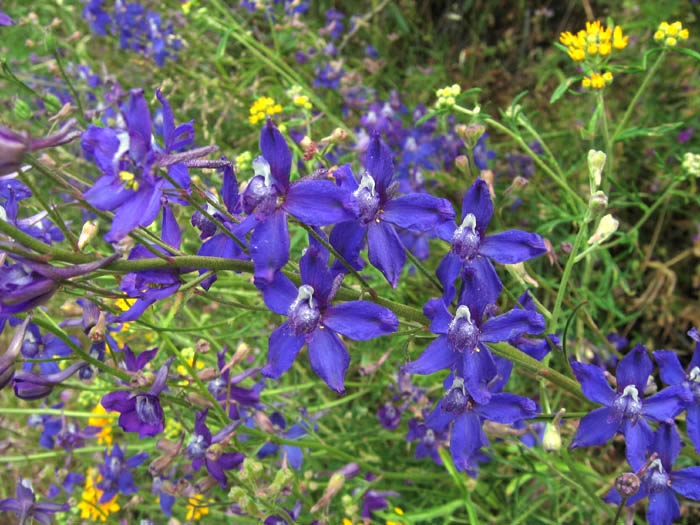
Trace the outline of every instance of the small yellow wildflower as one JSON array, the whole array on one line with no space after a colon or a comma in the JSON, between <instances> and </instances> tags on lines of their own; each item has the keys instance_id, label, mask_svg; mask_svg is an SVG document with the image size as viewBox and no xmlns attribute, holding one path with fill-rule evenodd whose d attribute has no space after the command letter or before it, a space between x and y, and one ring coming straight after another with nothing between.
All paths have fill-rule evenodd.
<instances>
[{"instance_id":1,"label":"small yellow wildflower","mask_svg":"<svg viewBox=\"0 0 700 525\"><path fill-rule=\"evenodd\" d=\"M292 99L295 105L302 107L305 109L310 110L312 107L308 97L304 95L298 95Z\"/></svg>"},{"instance_id":2,"label":"small yellow wildflower","mask_svg":"<svg viewBox=\"0 0 700 525\"><path fill-rule=\"evenodd\" d=\"M106 522L109 515L120 510L120 506L116 503L117 495L106 503L99 503L99 500L104 492L96 488L96 484L100 482L102 478L94 469L88 469L85 481L85 488L81 496L81 500L77 505L81 512L81 518L96 521Z\"/></svg>"},{"instance_id":3,"label":"small yellow wildflower","mask_svg":"<svg viewBox=\"0 0 700 525\"><path fill-rule=\"evenodd\" d=\"M195 494L194 496L189 498L189 503L186 507L187 513L186 520L199 520L203 516L208 514L209 510L208 506L204 502L204 496L201 494ZM209 503L213 503L214 501L211 497L208 501Z\"/></svg>"},{"instance_id":4,"label":"small yellow wildflower","mask_svg":"<svg viewBox=\"0 0 700 525\"><path fill-rule=\"evenodd\" d=\"M436 93L437 98L436 107L439 108L448 107L453 107L456 103L456 98L461 92L461 87L457 84L452 84L454 85L443 88L437 90Z\"/></svg>"},{"instance_id":5,"label":"small yellow wildflower","mask_svg":"<svg viewBox=\"0 0 700 525\"><path fill-rule=\"evenodd\" d=\"M250 115L249 120L251 124L255 124L269 116L282 112L282 107L280 104L276 104L273 98L263 96L254 102L249 111Z\"/></svg>"},{"instance_id":6,"label":"small yellow wildflower","mask_svg":"<svg viewBox=\"0 0 700 525\"><path fill-rule=\"evenodd\" d=\"M128 311L131 307L136 301L136 299L122 298L116 300L114 304L118 308L123 311ZM114 339L119 345L123 346L125 341L117 332L113 332ZM128 331L130 323L123 323L119 332L120 334ZM114 351L118 351L121 349L113 349Z\"/></svg>"},{"instance_id":7,"label":"small yellow wildflower","mask_svg":"<svg viewBox=\"0 0 700 525\"><path fill-rule=\"evenodd\" d=\"M612 48L619 49L624 49L627 45L629 36L623 36L621 27L617 26L608 26L604 28L598 20L594 22L586 22L586 30L581 30L575 35L569 31L561 33L560 38L561 43L567 46L569 56L575 61L582 61L587 58L592 58L597 55L604 56L610 55Z\"/></svg>"},{"instance_id":8,"label":"small yellow wildflower","mask_svg":"<svg viewBox=\"0 0 700 525\"><path fill-rule=\"evenodd\" d=\"M349 519L345 517L343 519L343 525L353 525L352 521Z\"/></svg>"},{"instance_id":9,"label":"small yellow wildflower","mask_svg":"<svg viewBox=\"0 0 700 525\"><path fill-rule=\"evenodd\" d=\"M395 513L399 515L404 515L404 511L400 508L399 507L395 507L394 510Z\"/></svg>"},{"instance_id":10,"label":"small yellow wildflower","mask_svg":"<svg viewBox=\"0 0 700 525\"><path fill-rule=\"evenodd\" d=\"M99 445L105 444L111 447L113 438L112 435L111 418L93 417L88 418L88 425L101 428L100 432L97 435ZM97 416L103 415L108 413L99 402L91 412ZM109 412L111 415L117 412Z\"/></svg>"},{"instance_id":11,"label":"small yellow wildflower","mask_svg":"<svg viewBox=\"0 0 700 525\"><path fill-rule=\"evenodd\" d=\"M182 3L181 7L182 13L188 16L192 7L195 2L193 0L189 0Z\"/></svg>"},{"instance_id":12,"label":"small yellow wildflower","mask_svg":"<svg viewBox=\"0 0 700 525\"><path fill-rule=\"evenodd\" d=\"M602 74L596 72L584 77L582 81L582 86L587 89L591 88L596 89L601 89L612 82L613 76L611 72L606 72Z\"/></svg>"},{"instance_id":13,"label":"small yellow wildflower","mask_svg":"<svg viewBox=\"0 0 700 525\"><path fill-rule=\"evenodd\" d=\"M683 41L688 39L689 35L688 29L683 28L681 21L676 21L670 24L664 21L660 23L654 35L654 40L658 42L662 42L665 46L672 47L676 46L679 40Z\"/></svg>"}]
</instances>

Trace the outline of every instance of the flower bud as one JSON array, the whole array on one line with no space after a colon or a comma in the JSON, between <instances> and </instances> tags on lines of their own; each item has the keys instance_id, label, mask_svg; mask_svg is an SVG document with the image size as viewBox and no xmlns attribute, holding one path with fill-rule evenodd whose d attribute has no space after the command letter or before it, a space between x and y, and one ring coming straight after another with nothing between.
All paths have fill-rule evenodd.
<instances>
[{"instance_id":1,"label":"flower bud","mask_svg":"<svg viewBox=\"0 0 700 525\"><path fill-rule=\"evenodd\" d=\"M257 426L263 430L264 432L272 434L276 432L273 424L267 415L260 411L256 411L253 418Z\"/></svg>"},{"instance_id":2,"label":"flower bud","mask_svg":"<svg viewBox=\"0 0 700 525\"><path fill-rule=\"evenodd\" d=\"M700 154L695 154L690 152L686 152L683 157L682 166L685 171L690 175L696 177L700 177Z\"/></svg>"},{"instance_id":3,"label":"flower bud","mask_svg":"<svg viewBox=\"0 0 700 525\"><path fill-rule=\"evenodd\" d=\"M263 471L263 464L257 460L249 458L245 458L243 465L243 470L247 472L250 479L254 481L259 478Z\"/></svg>"},{"instance_id":4,"label":"flower bud","mask_svg":"<svg viewBox=\"0 0 700 525\"><path fill-rule=\"evenodd\" d=\"M195 347L195 351L200 354L204 354L210 351L210 346L209 342L203 339L200 339L196 342Z\"/></svg>"},{"instance_id":5,"label":"flower bud","mask_svg":"<svg viewBox=\"0 0 700 525\"><path fill-rule=\"evenodd\" d=\"M591 215L594 216L598 215L606 209L608 205L608 199L606 195L603 191L597 191L589 198L589 210L591 211Z\"/></svg>"},{"instance_id":6,"label":"flower bud","mask_svg":"<svg viewBox=\"0 0 700 525\"><path fill-rule=\"evenodd\" d=\"M315 505L310 509L311 513L317 512L320 508L329 503L332 498L343 486L346 478L343 474L336 473L331 476L323 495Z\"/></svg>"},{"instance_id":7,"label":"flower bud","mask_svg":"<svg viewBox=\"0 0 700 525\"><path fill-rule=\"evenodd\" d=\"M467 174L469 173L469 158L463 155L460 155L455 158L455 165L462 173Z\"/></svg>"},{"instance_id":8,"label":"flower bud","mask_svg":"<svg viewBox=\"0 0 700 525\"><path fill-rule=\"evenodd\" d=\"M638 476L631 472L620 474L615 480L615 488L621 496L626 497L634 496L638 491L640 487L640 480Z\"/></svg>"},{"instance_id":9,"label":"flower bud","mask_svg":"<svg viewBox=\"0 0 700 525\"><path fill-rule=\"evenodd\" d=\"M486 130L485 126L478 124L471 124L467 126L456 126L455 131L464 141L467 147L470 149L474 147Z\"/></svg>"},{"instance_id":10,"label":"flower bud","mask_svg":"<svg viewBox=\"0 0 700 525\"><path fill-rule=\"evenodd\" d=\"M96 235L98 233L99 229L97 222L89 221L86 221L83 226L78 240L78 248L82 250Z\"/></svg>"},{"instance_id":11,"label":"flower bud","mask_svg":"<svg viewBox=\"0 0 700 525\"><path fill-rule=\"evenodd\" d=\"M592 192L596 190L601 185L602 173L606 160L606 155L604 152L591 149L588 153L588 163L591 191Z\"/></svg>"},{"instance_id":12,"label":"flower bud","mask_svg":"<svg viewBox=\"0 0 700 525\"><path fill-rule=\"evenodd\" d=\"M8 347L4 354L0 358L0 389L4 388L14 376L15 362L19 354L23 344L28 325L31 319L31 315L28 315L20 326L18 326Z\"/></svg>"},{"instance_id":13,"label":"flower bud","mask_svg":"<svg viewBox=\"0 0 700 525\"><path fill-rule=\"evenodd\" d=\"M588 239L588 244L600 243L608 239L612 234L616 232L619 226L619 221L614 218L611 214L608 214L602 217L594 234Z\"/></svg>"}]
</instances>

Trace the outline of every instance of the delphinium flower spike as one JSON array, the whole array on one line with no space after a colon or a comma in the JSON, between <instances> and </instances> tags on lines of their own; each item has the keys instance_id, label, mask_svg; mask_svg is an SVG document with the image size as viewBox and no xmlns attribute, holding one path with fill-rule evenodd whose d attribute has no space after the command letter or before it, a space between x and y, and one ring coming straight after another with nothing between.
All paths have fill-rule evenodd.
<instances>
[{"instance_id":1,"label":"delphinium flower spike","mask_svg":"<svg viewBox=\"0 0 700 525\"><path fill-rule=\"evenodd\" d=\"M662 422L676 417L684 408L680 397L684 391L682 386L669 387L648 398L644 397L649 377L652 372L653 366L644 346L638 345L619 362L616 372L616 391L611 388L603 372L598 366L579 362L572 362L571 366L576 377L581 384L583 392L590 401L606 405L592 411L581 420L576 435L569 448L604 445L617 431L625 435L627 461L632 465L642 462L652 438L652 431L647 420Z\"/></svg>"},{"instance_id":2,"label":"delphinium flower spike","mask_svg":"<svg viewBox=\"0 0 700 525\"><path fill-rule=\"evenodd\" d=\"M139 491L134 483L132 474L130 469L136 468L144 462L148 457L148 453L140 453L125 459L124 454L118 444L115 444L110 452L106 450L104 452L104 463L98 466L102 479L97 485L100 490L104 491L99 500L100 503L106 503L111 500L119 493L126 495L133 494Z\"/></svg>"},{"instance_id":3,"label":"delphinium flower spike","mask_svg":"<svg viewBox=\"0 0 700 525\"><path fill-rule=\"evenodd\" d=\"M398 319L393 312L376 304L364 301L353 301L335 305L331 303L342 280L342 275L332 271L329 267L329 252L314 238L309 235L309 246L300 260L301 285L298 289L282 272L277 274L272 284L263 288L264 302L275 313L287 316L287 320L272 333L269 339L268 362L262 370L263 375L277 379L291 367L298 352L308 342L310 363L313 371L327 383L329 387L341 394L344 390L344 377L350 361L350 356L338 334L357 340L366 340L395 332L398 327Z\"/></svg>"},{"instance_id":4,"label":"delphinium flower spike","mask_svg":"<svg viewBox=\"0 0 700 525\"><path fill-rule=\"evenodd\" d=\"M360 253L366 235L370 263L380 270L392 287L396 287L406 260L405 250L396 230L396 226L412 231L423 232L431 230L442 223L454 220L454 211L449 201L424 193L414 193L397 196L398 182L393 182L394 168L391 151L376 132L370 141L365 164L366 169L358 185L349 165L342 166L334 174L340 186L352 192L359 206L359 217L355 220L338 223L330 234L330 242L356 270L363 268Z\"/></svg>"}]
</instances>

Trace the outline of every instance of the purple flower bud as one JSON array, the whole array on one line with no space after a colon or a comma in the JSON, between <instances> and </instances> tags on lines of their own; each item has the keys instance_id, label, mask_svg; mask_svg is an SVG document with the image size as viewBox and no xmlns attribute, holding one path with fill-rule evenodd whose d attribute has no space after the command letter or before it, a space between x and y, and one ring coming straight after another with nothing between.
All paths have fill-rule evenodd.
<instances>
[{"instance_id":1,"label":"purple flower bud","mask_svg":"<svg viewBox=\"0 0 700 525\"><path fill-rule=\"evenodd\" d=\"M34 139L25 134L20 134L0 125L0 176L18 170L25 152L32 151L58 146L71 141L79 136L81 132L70 129L77 123L77 119L70 119L55 133L42 138Z\"/></svg>"},{"instance_id":2,"label":"purple flower bud","mask_svg":"<svg viewBox=\"0 0 700 525\"><path fill-rule=\"evenodd\" d=\"M21 325L17 328L13 337L5 353L0 358L0 389L4 388L14 376L14 367L15 361L20 352L31 317L32 316L28 316Z\"/></svg>"},{"instance_id":3,"label":"purple flower bud","mask_svg":"<svg viewBox=\"0 0 700 525\"><path fill-rule=\"evenodd\" d=\"M481 237L479 233L476 229L476 219L473 214L467 213L462 223L454 232L452 240L452 246L455 252L464 260L471 260L478 254L481 243Z\"/></svg>"},{"instance_id":4,"label":"purple flower bud","mask_svg":"<svg viewBox=\"0 0 700 525\"><path fill-rule=\"evenodd\" d=\"M459 352L470 351L474 349L478 343L480 338L480 331L472 320L469 308L464 305L460 305L455 315L449 325L447 335L449 343L452 349Z\"/></svg>"},{"instance_id":5,"label":"purple flower bud","mask_svg":"<svg viewBox=\"0 0 700 525\"><path fill-rule=\"evenodd\" d=\"M321 315L318 305L318 301L313 299L314 290L312 286L308 285L303 285L299 287L297 297L290 307L289 312L289 324L294 334L298 336L302 334L310 334L315 330L319 323Z\"/></svg>"},{"instance_id":6,"label":"purple flower bud","mask_svg":"<svg viewBox=\"0 0 700 525\"><path fill-rule=\"evenodd\" d=\"M48 396L51 392L54 386L66 380L83 367L87 365L86 361L80 361L57 373L45 376L29 371L21 371L16 374L13 381L14 385L15 394L18 398L26 400L33 400Z\"/></svg>"},{"instance_id":7,"label":"purple flower bud","mask_svg":"<svg viewBox=\"0 0 700 525\"><path fill-rule=\"evenodd\" d=\"M615 488L622 496L627 497L633 496L638 492L640 485L640 480L633 472L629 472L619 475L615 480Z\"/></svg>"}]
</instances>

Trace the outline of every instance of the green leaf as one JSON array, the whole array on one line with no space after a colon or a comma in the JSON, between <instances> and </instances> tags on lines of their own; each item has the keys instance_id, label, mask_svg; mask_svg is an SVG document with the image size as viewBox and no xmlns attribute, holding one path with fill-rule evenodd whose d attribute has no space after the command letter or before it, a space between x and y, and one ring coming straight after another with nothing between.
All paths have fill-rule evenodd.
<instances>
[{"instance_id":1,"label":"green leaf","mask_svg":"<svg viewBox=\"0 0 700 525\"><path fill-rule=\"evenodd\" d=\"M399 27L403 33L409 33L410 29L407 23L400 10L394 3L389 3L388 9L391 11L395 18Z\"/></svg>"},{"instance_id":2,"label":"green leaf","mask_svg":"<svg viewBox=\"0 0 700 525\"><path fill-rule=\"evenodd\" d=\"M700 61L700 53L688 48L674 48L679 52L688 55L694 58L699 61Z\"/></svg>"},{"instance_id":3,"label":"green leaf","mask_svg":"<svg viewBox=\"0 0 700 525\"><path fill-rule=\"evenodd\" d=\"M217 61L222 59L224 56L229 36L234 28L230 28L224 35L218 45L215 57Z\"/></svg>"},{"instance_id":4,"label":"green leaf","mask_svg":"<svg viewBox=\"0 0 700 525\"><path fill-rule=\"evenodd\" d=\"M443 461L445 467L455 483L461 490L463 495L463 500L462 502L466 508L470 525L474 525L478 523L475 510L472 503L468 490L464 483L463 477L457 470L453 462L449 451L442 447L438 447L438 451L440 456Z\"/></svg>"},{"instance_id":5,"label":"green leaf","mask_svg":"<svg viewBox=\"0 0 700 525\"><path fill-rule=\"evenodd\" d=\"M449 111L445 109L445 110L438 111L436 112L428 113L418 120L415 124L415 126L418 126L430 119L437 116L448 112Z\"/></svg>"},{"instance_id":6,"label":"green leaf","mask_svg":"<svg viewBox=\"0 0 700 525\"><path fill-rule=\"evenodd\" d=\"M454 511L463 505L463 501L459 500L455 500L442 505L414 513L409 513L399 516L385 512L378 514L385 519L390 520L395 520L400 519L400 521L409 524L418 523L433 520L439 517L452 515Z\"/></svg>"},{"instance_id":7,"label":"green leaf","mask_svg":"<svg viewBox=\"0 0 700 525\"><path fill-rule=\"evenodd\" d=\"M549 103L552 104L562 97L571 85L579 79L576 77L569 77L564 79L555 90L552 95L550 99Z\"/></svg>"},{"instance_id":8,"label":"green leaf","mask_svg":"<svg viewBox=\"0 0 700 525\"><path fill-rule=\"evenodd\" d=\"M624 140L635 137L643 136L650 137L658 137L683 126L685 122L675 122L673 123L668 123L653 127L645 128L632 127L625 130L618 135L617 141Z\"/></svg>"}]
</instances>

